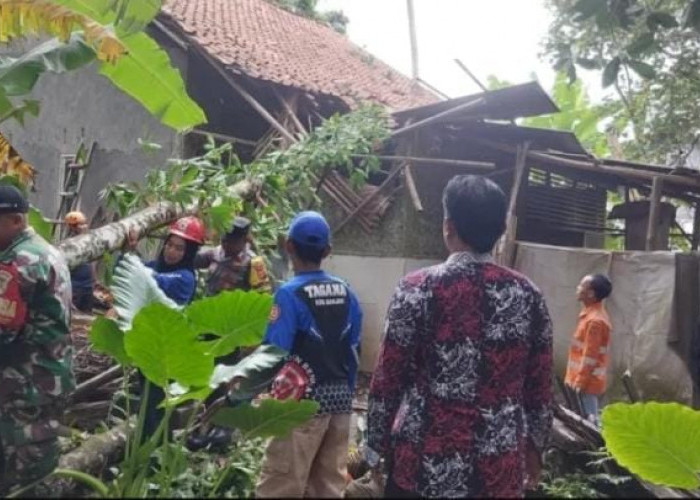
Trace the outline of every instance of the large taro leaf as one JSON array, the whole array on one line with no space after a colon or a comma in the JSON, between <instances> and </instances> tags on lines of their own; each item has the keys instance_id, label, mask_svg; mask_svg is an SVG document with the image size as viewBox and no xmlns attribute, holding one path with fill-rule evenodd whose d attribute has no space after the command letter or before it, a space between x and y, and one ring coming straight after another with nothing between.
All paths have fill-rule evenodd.
<instances>
[{"instance_id":1,"label":"large taro leaf","mask_svg":"<svg viewBox=\"0 0 700 500\"><path fill-rule=\"evenodd\" d=\"M219 338L207 343L207 351L216 356L224 356L231 353L238 347L245 347L259 344L262 340L272 304L273 299L270 295L237 290L230 292L223 292L213 297L204 298L193 303L185 309L185 314L195 328L202 333L213 334Z\"/></svg>"},{"instance_id":2,"label":"large taro leaf","mask_svg":"<svg viewBox=\"0 0 700 500\"><path fill-rule=\"evenodd\" d=\"M679 488L694 489L700 486L698 475L700 471L700 412L676 403L649 402L632 404L617 403L606 406L602 413L602 433L609 451L618 463L643 479L656 484Z\"/></svg>"},{"instance_id":3,"label":"large taro leaf","mask_svg":"<svg viewBox=\"0 0 700 500\"><path fill-rule=\"evenodd\" d=\"M99 317L92 323L89 336L94 350L103 354L109 355L115 359L123 366L129 366L131 361L124 347L124 333L119 327L115 321L104 317Z\"/></svg>"},{"instance_id":4,"label":"large taro leaf","mask_svg":"<svg viewBox=\"0 0 700 500\"><path fill-rule=\"evenodd\" d=\"M145 266L138 257L127 253L120 261L116 267L113 274L111 290L114 297L114 306L118 316L118 325L123 331L128 331L135 316L142 308L152 303L159 303L178 310L178 305L164 294L157 284L150 269Z\"/></svg>"},{"instance_id":5,"label":"large taro leaf","mask_svg":"<svg viewBox=\"0 0 700 500\"><path fill-rule=\"evenodd\" d=\"M134 318L132 328L125 336L125 346L126 352L136 365L150 381L161 387L166 387L172 380L186 387L207 387L214 368L213 357L203 352L197 346L197 335L181 312L173 310L162 304L154 303L143 308Z\"/></svg>"},{"instance_id":6,"label":"large taro leaf","mask_svg":"<svg viewBox=\"0 0 700 500\"><path fill-rule=\"evenodd\" d=\"M186 91L185 84L178 70L171 65L168 55L157 43L145 33L140 32L123 37L122 41L127 49L128 53L113 64L104 62L99 72L120 89L143 105L151 114L159 118L162 123L179 131L183 131L206 122L205 114L198 104L189 97Z\"/></svg>"},{"instance_id":7,"label":"large taro leaf","mask_svg":"<svg viewBox=\"0 0 700 500\"><path fill-rule=\"evenodd\" d=\"M229 399L233 401L244 401L252 399L269 387L273 379L281 367L287 355L286 351L275 346L269 345L262 345L252 353L234 366L222 365L216 366L209 385L213 390L221 384L228 383L235 379L238 384L236 389L229 394Z\"/></svg>"},{"instance_id":8,"label":"large taro leaf","mask_svg":"<svg viewBox=\"0 0 700 500\"><path fill-rule=\"evenodd\" d=\"M316 401L304 400L299 401L291 400L280 401L275 399L266 399L261 401L259 406L254 406L250 404L243 404L233 408L222 408L214 415L212 420L215 425L230 428L239 429L247 439L258 437L264 438L271 437L285 437L295 428L303 424L312 418L318 410L319 405Z\"/></svg>"}]
</instances>

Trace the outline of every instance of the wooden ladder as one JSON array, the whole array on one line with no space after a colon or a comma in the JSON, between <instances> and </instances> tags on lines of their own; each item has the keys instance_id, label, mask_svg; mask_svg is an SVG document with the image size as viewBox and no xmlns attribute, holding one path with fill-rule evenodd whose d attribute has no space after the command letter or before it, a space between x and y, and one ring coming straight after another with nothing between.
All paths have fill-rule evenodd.
<instances>
[{"instance_id":1,"label":"wooden ladder","mask_svg":"<svg viewBox=\"0 0 700 500\"><path fill-rule=\"evenodd\" d=\"M80 209L80 195L85 175L91 159L95 146L95 142L93 142L88 149L82 141L75 154L67 154L61 155L62 177L59 195L60 199L58 208L55 219L53 221L53 230L52 235L54 240L61 240L65 238L67 234L67 228L64 223L65 216L70 212Z\"/></svg>"}]
</instances>

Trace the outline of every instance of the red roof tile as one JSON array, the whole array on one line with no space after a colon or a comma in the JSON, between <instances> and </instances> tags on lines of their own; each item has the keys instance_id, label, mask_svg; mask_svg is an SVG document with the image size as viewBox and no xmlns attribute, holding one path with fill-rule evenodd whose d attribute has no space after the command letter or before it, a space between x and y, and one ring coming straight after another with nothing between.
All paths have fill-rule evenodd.
<instances>
[{"instance_id":1,"label":"red roof tile","mask_svg":"<svg viewBox=\"0 0 700 500\"><path fill-rule=\"evenodd\" d=\"M329 94L341 98L351 107L364 100L379 102L394 111L437 102L437 98L405 76L350 42L348 38L317 22L289 12L263 0L171 0L165 4L164 12L172 18L190 38L207 49L208 53L223 63L252 77L286 85L299 87L311 92Z\"/></svg>"}]
</instances>

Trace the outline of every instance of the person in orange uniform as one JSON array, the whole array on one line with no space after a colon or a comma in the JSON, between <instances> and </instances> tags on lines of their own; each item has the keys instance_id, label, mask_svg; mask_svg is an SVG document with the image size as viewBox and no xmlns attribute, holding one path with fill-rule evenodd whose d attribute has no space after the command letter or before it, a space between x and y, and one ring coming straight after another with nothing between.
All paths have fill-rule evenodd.
<instances>
[{"instance_id":1,"label":"person in orange uniform","mask_svg":"<svg viewBox=\"0 0 700 500\"><path fill-rule=\"evenodd\" d=\"M612 284L606 276L601 274L584 276L577 288L577 298L582 304L582 309L569 352L568 362L565 380L565 384L579 394L584 412L588 419L599 425L599 398L606 390L606 375L611 329L611 323L603 301L612 293Z\"/></svg>"}]
</instances>

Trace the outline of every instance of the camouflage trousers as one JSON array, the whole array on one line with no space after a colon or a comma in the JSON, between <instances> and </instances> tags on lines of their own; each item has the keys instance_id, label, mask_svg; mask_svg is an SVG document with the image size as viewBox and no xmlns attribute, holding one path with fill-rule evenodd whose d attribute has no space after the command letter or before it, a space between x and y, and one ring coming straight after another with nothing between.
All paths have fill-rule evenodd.
<instances>
[{"instance_id":1,"label":"camouflage trousers","mask_svg":"<svg viewBox=\"0 0 700 500\"><path fill-rule=\"evenodd\" d=\"M58 422L55 418L55 408L47 406L37 406L29 407L23 402L9 402L0 407L0 496L4 496L11 488L25 486L42 478L51 473L58 463L59 455L59 448L57 431L59 426Z\"/></svg>"}]
</instances>

